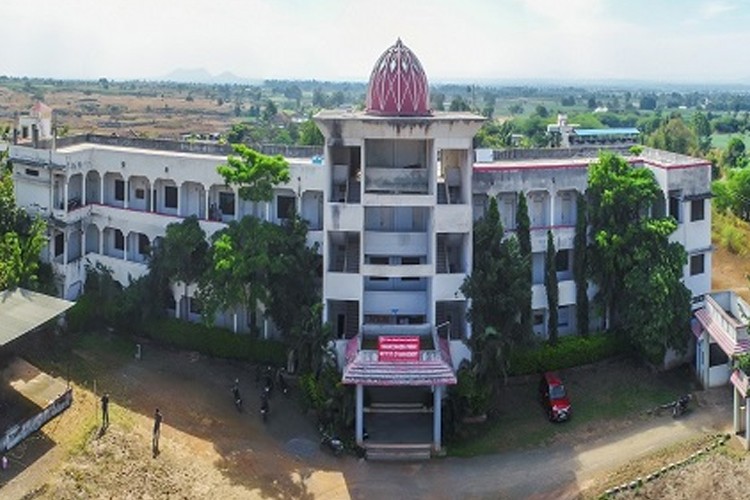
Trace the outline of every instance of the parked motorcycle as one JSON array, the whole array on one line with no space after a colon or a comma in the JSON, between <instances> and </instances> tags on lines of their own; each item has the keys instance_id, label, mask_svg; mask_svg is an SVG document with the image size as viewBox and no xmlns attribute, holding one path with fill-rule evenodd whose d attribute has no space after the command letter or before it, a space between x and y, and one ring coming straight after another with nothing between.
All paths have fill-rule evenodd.
<instances>
[{"instance_id":1,"label":"parked motorcycle","mask_svg":"<svg viewBox=\"0 0 750 500\"><path fill-rule=\"evenodd\" d=\"M268 399L264 391L261 396L261 400L260 411L262 419L264 423L267 422L268 415L270 411L270 409Z\"/></svg>"},{"instance_id":2,"label":"parked motorcycle","mask_svg":"<svg viewBox=\"0 0 750 500\"><path fill-rule=\"evenodd\" d=\"M238 380L235 380L235 384L232 389L233 398L238 412L242 412L242 406L243 404L238 385Z\"/></svg>"},{"instance_id":3,"label":"parked motorcycle","mask_svg":"<svg viewBox=\"0 0 750 500\"><path fill-rule=\"evenodd\" d=\"M335 456L339 456L343 454L344 450L344 446L342 440L335 436L326 432L322 427L320 427L321 439L321 447L325 449L331 453Z\"/></svg>"},{"instance_id":4,"label":"parked motorcycle","mask_svg":"<svg viewBox=\"0 0 750 500\"><path fill-rule=\"evenodd\" d=\"M685 414L688 410L688 404L692 398L692 394L687 394L680 397L674 404L672 408L672 414L673 418L677 418Z\"/></svg>"},{"instance_id":5,"label":"parked motorcycle","mask_svg":"<svg viewBox=\"0 0 750 500\"><path fill-rule=\"evenodd\" d=\"M280 390L283 395L287 396L288 394L289 388L287 383L284 377L281 372L282 371L279 371L278 376L278 385Z\"/></svg>"}]
</instances>

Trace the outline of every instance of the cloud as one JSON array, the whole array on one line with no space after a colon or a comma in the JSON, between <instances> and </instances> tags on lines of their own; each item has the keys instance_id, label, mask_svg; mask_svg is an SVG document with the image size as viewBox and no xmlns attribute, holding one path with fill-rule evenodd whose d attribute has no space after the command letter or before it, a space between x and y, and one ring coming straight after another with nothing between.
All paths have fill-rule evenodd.
<instances>
[{"instance_id":1,"label":"cloud","mask_svg":"<svg viewBox=\"0 0 750 500\"><path fill-rule=\"evenodd\" d=\"M727 13L739 9L738 5L737 5L721 0L707 2L700 6L699 13L700 18L704 20L710 20L721 16Z\"/></svg>"}]
</instances>

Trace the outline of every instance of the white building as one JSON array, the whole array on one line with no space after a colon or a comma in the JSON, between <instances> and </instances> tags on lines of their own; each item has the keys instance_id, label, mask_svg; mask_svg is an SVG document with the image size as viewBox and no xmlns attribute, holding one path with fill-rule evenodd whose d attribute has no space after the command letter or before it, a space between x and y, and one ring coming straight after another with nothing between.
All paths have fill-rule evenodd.
<instances>
[{"instance_id":1,"label":"white building","mask_svg":"<svg viewBox=\"0 0 750 500\"><path fill-rule=\"evenodd\" d=\"M396 414L427 415L424 435L413 438L428 451L441 449L441 404L445 386L454 383L457 365L470 355L463 341L471 332L465 316L469 305L459 288L472 268L472 224L485 211L490 197L497 198L504 228L515 229L517 198L521 191L528 199L532 229L534 330L541 336L547 336L547 300L543 281L547 231L552 229L558 254L559 305L558 325L561 336L575 332L575 286L572 274L572 254L576 217L576 195L587 188L587 166L598 157L596 148L495 151L491 162L474 162L473 137L485 118L470 113L430 112L427 77L415 55L399 41L382 55L372 71L365 112L325 111L314 117L326 139L323 162L312 149L299 157L290 149L291 182L277 188L272 203L253 204L239 199L236 189L226 186L216 170L230 151L217 145L88 136L10 146L18 204L50 218L50 237L45 256L63 278L62 294L71 300L81 292L87 263L106 265L123 284L147 272L145 256L163 234L167 225L195 214L208 236L224 227L228 221L250 214L278 223L291 205L310 223L309 242L318 242L322 251L324 316L337 335L344 382L356 385L356 438L362 444L366 418L372 446L389 439L398 423L379 436L375 419ZM710 162L650 149L628 159L634 166L652 169L665 197L655 210L673 215L680 225L671 238L683 244L689 255L684 277L698 308L711 287ZM174 312L178 317L196 318L198 311L191 298L182 299L182 287L174 287ZM237 331L246 331L253 316L244 314L220 316L218 322ZM273 326L259 318L256 328L272 336Z\"/></svg>"}]
</instances>

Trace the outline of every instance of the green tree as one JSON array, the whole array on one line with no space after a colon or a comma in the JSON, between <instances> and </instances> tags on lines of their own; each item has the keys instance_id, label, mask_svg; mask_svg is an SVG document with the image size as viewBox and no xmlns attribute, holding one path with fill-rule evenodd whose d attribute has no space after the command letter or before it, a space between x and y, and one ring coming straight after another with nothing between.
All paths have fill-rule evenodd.
<instances>
[{"instance_id":1,"label":"green tree","mask_svg":"<svg viewBox=\"0 0 750 500\"><path fill-rule=\"evenodd\" d=\"M532 284L532 274L531 261L532 257L531 238L530 232L531 228L527 202L525 195L521 190L518 194L516 230L522 262L521 265L525 273L526 285L530 290ZM530 335L532 331L532 311L531 296L528 302L521 305L521 327L524 332Z\"/></svg>"},{"instance_id":2,"label":"green tree","mask_svg":"<svg viewBox=\"0 0 750 500\"><path fill-rule=\"evenodd\" d=\"M598 161L591 165L589 171L589 218L592 235L590 262L592 279L599 289L597 298L607 314L609 329L623 331L635 347L652 361L661 361L668 346L680 350L685 347L685 318L690 312L690 293L682 283L685 254L681 245L669 242L669 236L676 228L676 223L672 217L655 218L648 216L650 207L658 197L663 195L650 169L633 167L624 159L610 152L601 152Z\"/></svg>"},{"instance_id":3,"label":"green tree","mask_svg":"<svg viewBox=\"0 0 750 500\"><path fill-rule=\"evenodd\" d=\"M254 217L244 217L239 221L231 221L228 227L214 234L208 258L209 263L200 280L199 287L199 297L203 305L202 313L205 321L210 324L220 310L231 310L236 312L243 307L248 311L255 311L259 305L269 303L268 280L269 271L273 258L270 247L279 227Z\"/></svg>"},{"instance_id":4,"label":"green tree","mask_svg":"<svg viewBox=\"0 0 750 500\"><path fill-rule=\"evenodd\" d=\"M304 336L308 333L301 328L309 322L308 316L313 307L320 302L321 298L318 284L322 271L322 260L316 247L308 247L307 242L308 225L306 221L295 215L271 233L274 237L269 244L268 289L267 312L275 324L287 338Z\"/></svg>"},{"instance_id":5,"label":"green tree","mask_svg":"<svg viewBox=\"0 0 750 500\"><path fill-rule=\"evenodd\" d=\"M702 154L706 154L711 148L711 125L706 115L700 111L693 114L691 121L691 126L698 139L698 149Z\"/></svg>"},{"instance_id":6,"label":"green tree","mask_svg":"<svg viewBox=\"0 0 750 500\"><path fill-rule=\"evenodd\" d=\"M729 209L737 216L746 221L750 221L750 169L744 168L739 169L732 169L728 171L725 178L714 182L712 186L712 191L715 198L715 205L718 210L723 212Z\"/></svg>"},{"instance_id":7,"label":"green tree","mask_svg":"<svg viewBox=\"0 0 750 500\"><path fill-rule=\"evenodd\" d=\"M299 143L302 145L324 145L324 137L323 135L313 120L309 119L303 122L300 128L299 139Z\"/></svg>"},{"instance_id":8,"label":"green tree","mask_svg":"<svg viewBox=\"0 0 750 500\"><path fill-rule=\"evenodd\" d=\"M17 287L36 289L38 285L39 255L46 242L46 223L38 218L32 221L29 228L22 233L11 231L0 236L0 289L13 289Z\"/></svg>"},{"instance_id":9,"label":"green tree","mask_svg":"<svg viewBox=\"0 0 750 500\"><path fill-rule=\"evenodd\" d=\"M188 285L197 282L204 272L207 266L208 246L205 233L200 226L197 217L191 216L178 223L167 224L165 235L160 245L155 246L152 259L157 261L151 265L161 270L172 283L178 281L183 283L184 289L183 295L185 308L187 304Z\"/></svg>"},{"instance_id":10,"label":"green tree","mask_svg":"<svg viewBox=\"0 0 750 500\"><path fill-rule=\"evenodd\" d=\"M515 236L503 239L504 234L498 211L497 200L493 197L486 215L476 222L474 228L474 253L472 274L466 278L461 287L461 292L473 302L467 314L472 324L472 330L477 334L472 336L472 348L475 353L483 350L482 339L488 327L493 328L501 338L499 342L504 346L503 355L508 356L513 347L526 343L530 337L522 330L520 322L521 310L531 299L531 290L528 284L518 240Z\"/></svg>"},{"instance_id":11,"label":"green tree","mask_svg":"<svg viewBox=\"0 0 750 500\"><path fill-rule=\"evenodd\" d=\"M262 119L266 122L270 122L276 117L278 113L278 109L273 101L269 99L266 102L265 106L263 110Z\"/></svg>"},{"instance_id":12,"label":"green tree","mask_svg":"<svg viewBox=\"0 0 750 500\"><path fill-rule=\"evenodd\" d=\"M547 235L547 247L545 257L545 278L544 282L547 296L548 318L548 339L551 345L557 344L558 338L558 317L559 293L556 266L556 258L557 254L554 243L552 232L548 230Z\"/></svg>"},{"instance_id":13,"label":"green tree","mask_svg":"<svg viewBox=\"0 0 750 500\"><path fill-rule=\"evenodd\" d=\"M730 139L722 156L722 166L729 168L742 168L746 166L748 162L746 154L746 145L741 137L734 136Z\"/></svg>"},{"instance_id":14,"label":"green tree","mask_svg":"<svg viewBox=\"0 0 750 500\"><path fill-rule=\"evenodd\" d=\"M576 288L576 321L578 334L584 336L588 334L589 320L589 310L588 289L587 268L588 254L587 229L588 227L586 214L587 210L585 197L580 193L578 193L577 200L577 212L576 227L574 239L573 271Z\"/></svg>"},{"instance_id":15,"label":"green tree","mask_svg":"<svg viewBox=\"0 0 750 500\"><path fill-rule=\"evenodd\" d=\"M657 148L681 154L692 154L698 151L698 139L694 131L685 124L681 117L678 115L671 118L665 123L660 126L648 139L648 145Z\"/></svg>"},{"instance_id":16,"label":"green tree","mask_svg":"<svg viewBox=\"0 0 750 500\"><path fill-rule=\"evenodd\" d=\"M236 155L230 155L227 159L227 163L217 167L217 171L224 179L227 184L233 186L239 186L239 194L241 198L255 202L272 200L274 187L279 184L288 182L290 178L288 162L280 155L272 156L262 154L242 144L232 144L233 149Z\"/></svg>"}]
</instances>

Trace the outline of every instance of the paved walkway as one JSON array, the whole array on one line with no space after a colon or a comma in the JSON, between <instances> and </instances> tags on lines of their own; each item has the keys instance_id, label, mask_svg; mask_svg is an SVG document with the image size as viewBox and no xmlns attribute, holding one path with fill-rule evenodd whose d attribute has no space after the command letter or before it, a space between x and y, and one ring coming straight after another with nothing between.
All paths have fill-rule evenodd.
<instances>
[{"instance_id":1,"label":"paved walkway","mask_svg":"<svg viewBox=\"0 0 750 500\"><path fill-rule=\"evenodd\" d=\"M467 459L451 458L416 464L395 464L360 461L355 463L350 461L342 466L342 476L330 476L331 481L345 481L345 486L331 484L330 490L356 498L507 498L557 499L576 498L580 491L588 487L594 477L666 447L707 433L726 432L732 424L728 392L723 388L702 393L699 397L703 404L679 420L674 420L668 415L653 418L617 435L604 437L593 442L574 445L559 445Z\"/></svg>"}]
</instances>

